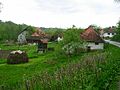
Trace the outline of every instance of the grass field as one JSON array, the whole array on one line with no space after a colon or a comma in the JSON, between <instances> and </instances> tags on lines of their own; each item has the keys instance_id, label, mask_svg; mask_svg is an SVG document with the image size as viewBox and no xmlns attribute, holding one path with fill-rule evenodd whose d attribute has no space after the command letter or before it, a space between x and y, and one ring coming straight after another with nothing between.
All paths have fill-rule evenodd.
<instances>
[{"instance_id":1,"label":"grass field","mask_svg":"<svg viewBox=\"0 0 120 90\"><path fill-rule=\"evenodd\" d=\"M22 46L7 46L1 45L1 48L4 50L23 50L27 52L28 54L29 59L30 57L29 61L30 59L29 63L23 64L10 65L6 64L6 60L2 59L0 61L0 85L13 85L17 83L17 82L21 82L23 79L25 74L25 76L30 76L35 74L38 73L45 71L47 71L52 72L58 68L59 68L65 64L66 64L74 59L75 60L81 57L83 55L75 57L74 57L68 60L67 61L66 56L60 57L60 54L59 57L57 53L56 53L59 48L56 43L52 44L48 44L50 45L47 47L51 47L55 46L55 51L49 51L45 53L41 54L40 54L36 52L37 48L36 46L30 46L26 45Z\"/></svg>"},{"instance_id":2,"label":"grass field","mask_svg":"<svg viewBox=\"0 0 120 90\"><path fill-rule=\"evenodd\" d=\"M6 64L6 60L0 60L0 86L11 86L11 87L16 85L17 83L22 82L23 82L24 78L27 77L33 76L37 74L39 75L40 73L44 72L53 73L57 71L55 70L61 69L61 68L66 66L72 63L77 64L77 63L81 63L80 61L83 57L85 58L89 56L96 55L100 53L109 53L109 55L106 59L106 65L99 64L101 65L99 66L105 70L101 71L101 75L99 77L99 83L96 84L95 82L93 83L94 85L92 86L97 87L102 89L105 88L108 86L112 88L114 86L112 86L114 82L113 83L114 79L112 79L118 76L119 70L118 61L120 61L120 57L119 52L120 54L120 48L114 47L116 46L108 45L104 51L99 51L87 53L81 53L81 54L76 56L72 56L69 58L67 57L63 54L58 53L59 51L59 47L57 43L51 43L50 42L49 47L51 47L55 46L55 51L50 51L43 54L36 53L36 46L30 46L26 45L22 46L7 46L1 45L0 48L2 48L4 50L10 50L10 49L14 50L18 49L26 51L28 54L28 56L30 59L29 63L24 64L10 65ZM88 76L90 76L94 77L94 74L91 70L91 72L86 75L85 75L89 82L89 80ZM83 90L87 90L84 88L91 88L89 87L84 86ZM113 80L112 83L109 83L111 79ZM83 84L89 85L87 81L86 83ZM86 69L84 69L84 72L87 72ZM109 84L105 87L104 84ZM72 90L76 88L74 87L73 87ZM76 76L76 78L78 74L79 76L79 72ZM86 89L89 90L93 90L91 89ZM70 77L71 79L72 81L72 77ZM64 79L62 80L66 82ZM90 80L92 81L93 78ZM44 90L48 90L48 87L47 89ZM104 86L103 88L101 87ZM100 89L95 89L98 90ZM111 89L114 90L116 89ZM109 75L108 73L109 71ZM94 86L95 84L96 86ZM37 90L36 88L35 90ZM105 80L107 81L104 81ZM76 85L77 87L77 84Z\"/></svg>"}]
</instances>

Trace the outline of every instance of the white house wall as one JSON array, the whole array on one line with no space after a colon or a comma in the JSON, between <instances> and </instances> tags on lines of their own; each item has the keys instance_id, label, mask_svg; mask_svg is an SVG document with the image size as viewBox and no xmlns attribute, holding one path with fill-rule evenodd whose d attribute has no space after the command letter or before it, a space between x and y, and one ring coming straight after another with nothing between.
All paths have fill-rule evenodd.
<instances>
[{"instance_id":1,"label":"white house wall","mask_svg":"<svg viewBox=\"0 0 120 90\"><path fill-rule=\"evenodd\" d=\"M114 32L114 35L112 33L108 34L109 33L105 33L104 32L103 37L113 37L115 34Z\"/></svg>"},{"instance_id":2,"label":"white house wall","mask_svg":"<svg viewBox=\"0 0 120 90\"><path fill-rule=\"evenodd\" d=\"M99 43L97 46L96 44L91 42L92 43L88 43L88 47L89 45L91 50L104 49L104 43Z\"/></svg>"},{"instance_id":3,"label":"white house wall","mask_svg":"<svg viewBox=\"0 0 120 90\"><path fill-rule=\"evenodd\" d=\"M21 45L22 44L27 42L26 39L25 35L24 35L21 33L18 37L18 41Z\"/></svg>"},{"instance_id":4,"label":"white house wall","mask_svg":"<svg viewBox=\"0 0 120 90\"><path fill-rule=\"evenodd\" d=\"M63 38L58 37L57 40L58 42L63 40Z\"/></svg>"}]
</instances>

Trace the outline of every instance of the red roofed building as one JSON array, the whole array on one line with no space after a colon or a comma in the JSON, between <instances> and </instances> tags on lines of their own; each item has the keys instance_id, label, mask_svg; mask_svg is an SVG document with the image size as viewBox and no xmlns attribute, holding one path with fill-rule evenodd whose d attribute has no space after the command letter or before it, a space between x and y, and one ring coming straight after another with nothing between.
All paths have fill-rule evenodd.
<instances>
[{"instance_id":1,"label":"red roofed building","mask_svg":"<svg viewBox=\"0 0 120 90\"><path fill-rule=\"evenodd\" d=\"M104 41L100 36L94 29L92 26L90 26L86 29L85 30L81 35L81 38L86 41L88 42L87 48L93 50L99 49L103 49L104 47Z\"/></svg>"},{"instance_id":2,"label":"red roofed building","mask_svg":"<svg viewBox=\"0 0 120 90\"><path fill-rule=\"evenodd\" d=\"M49 38L48 35L43 32L40 28L36 28L36 30L31 36L27 38L27 42L30 43L37 43L38 45L38 51L43 51L44 53L47 49L47 46Z\"/></svg>"},{"instance_id":3,"label":"red roofed building","mask_svg":"<svg viewBox=\"0 0 120 90\"><path fill-rule=\"evenodd\" d=\"M40 28L36 28L36 31L30 36L37 37L44 38L48 36L48 35L43 32Z\"/></svg>"}]
</instances>

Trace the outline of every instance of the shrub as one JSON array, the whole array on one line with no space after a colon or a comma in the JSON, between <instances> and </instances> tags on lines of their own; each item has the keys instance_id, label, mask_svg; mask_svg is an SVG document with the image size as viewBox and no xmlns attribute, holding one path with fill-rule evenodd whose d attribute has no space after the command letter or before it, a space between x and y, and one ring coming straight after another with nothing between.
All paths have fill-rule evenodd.
<instances>
[{"instance_id":1,"label":"shrub","mask_svg":"<svg viewBox=\"0 0 120 90\"><path fill-rule=\"evenodd\" d=\"M115 41L120 42L120 21L117 23L116 34L117 35L113 36L112 40Z\"/></svg>"},{"instance_id":2,"label":"shrub","mask_svg":"<svg viewBox=\"0 0 120 90\"><path fill-rule=\"evenodd\" d=\"M120 34L118 34L112 37L114 38L110 39L114 41L120 42Z\"/></svg>"},{"instance_id":3,"label":"shrub","mask_svg":"<svg viewBox=\"0 0 120 90\"><path fill-rule=\"evenodd\" d=\"M72 55L77 54L81 52L84 52L84 50L83 50L86 43L87 42L83 41L80 37L80 33L81 34L83 30L81 29L73 28L69 28L71 29L67 29L64 33L64 36L62 42L61 40L61 45L63 50L65 54L69 56ZM81 50L83 51L80 51Z\"/></svg>"},{"instance_id":4,"label":"shrub","mask_svg":"<svg viewBox=\"0 0 120 90\"><path fill-rule=\"evenodd\" d=\"M17 64L24 63L28 62L28 57L26 53L27 52L19 51L12 51L9 55L7 59L7 63L10 64Z\"/></svg>"},{"instance_id":5,"label":"shrub","mask_svg":"<svg viewBox=\"0 0 120 90\"><path fill-rule=\"evenodd\" d=\"M72 42L66 45L62 48L65 53L65 54L70 55L74 54L78 54L82 52L86 52L86 50L83 45L84 44L82 44L78 42Z\"/></svg>"}]
</instances>

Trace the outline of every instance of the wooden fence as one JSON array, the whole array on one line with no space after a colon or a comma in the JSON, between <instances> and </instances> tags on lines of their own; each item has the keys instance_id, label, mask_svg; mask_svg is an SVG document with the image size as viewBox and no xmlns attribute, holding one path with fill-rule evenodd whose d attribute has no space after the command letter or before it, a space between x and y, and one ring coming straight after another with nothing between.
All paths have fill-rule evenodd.
<instances>
[{"instance_id":1,"label":"wooden fence","mask_svg":"<svg viewBox=\"0 0 120 90\"><path fill-rule=\"evenodd\" d=\"M12 50L0 50L0 59L7 59L8 56L11 51Z\"/></svg>"}]
</instances>

